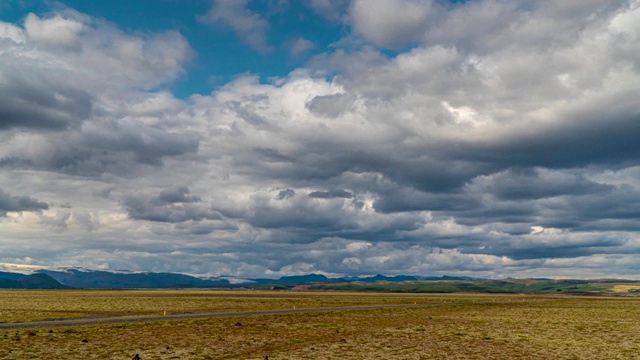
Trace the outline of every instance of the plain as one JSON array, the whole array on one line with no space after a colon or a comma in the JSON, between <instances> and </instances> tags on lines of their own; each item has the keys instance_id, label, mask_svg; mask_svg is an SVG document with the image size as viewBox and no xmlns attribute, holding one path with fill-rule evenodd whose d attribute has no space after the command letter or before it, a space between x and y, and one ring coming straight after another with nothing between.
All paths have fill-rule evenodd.
<instances>
[{"instance_id":1,"label":"plain","mask_svg":"<svg viewBox=\"0 0 640 360\"><path fill-rule=\"evenodd\" d=\"M534 359L621 359L636 358L640 352L640 299L633 297L610 297L478 294L385 294L376 293L179 290L92 290L12 291L0 291L0 321L8 323L65 318L86 318L88 325L34 327L0 330L0 359L131 359L136 353L143 359L264 359L266 355L271 359ZM180 320L126 321L116 324L91 323L100 319L127 316L239 311L308 308L310 312ZM317 308L378 304L424 304L429 306L347 310L324 312L313 310Z\"/></svg>"}]
</instances>

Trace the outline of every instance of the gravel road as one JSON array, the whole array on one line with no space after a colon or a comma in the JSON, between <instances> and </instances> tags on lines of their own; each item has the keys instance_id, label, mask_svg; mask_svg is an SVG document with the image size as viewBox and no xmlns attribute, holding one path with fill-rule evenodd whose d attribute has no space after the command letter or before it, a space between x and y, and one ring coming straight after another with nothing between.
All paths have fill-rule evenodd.
<instances>
[{"instance_id":1,"label":"gravel road","mask_svg":"<svg viewBox=\"0 0 640 360\"><path fill-rule=\"evenodd\" d=\"M309 308L266 310L231 312L218 312L198 313L176 314L145 316L110 317L104 318L74 318L53 320L13 323L0 323L0 329L13 329L47 327L75 326L82 325L94 325L124 323L169 320L176 320L195 319L221 317L241 317L261 315L306 313L319 312L342 311L365 310L395 308L426 307L441 306L464 305L498 304L503 303L539 302L545 300L535 299L527 299L523 300L502 301L488 302L446 302L415 304L395 304L352 306Z\"/></svg>"}]
</instances>

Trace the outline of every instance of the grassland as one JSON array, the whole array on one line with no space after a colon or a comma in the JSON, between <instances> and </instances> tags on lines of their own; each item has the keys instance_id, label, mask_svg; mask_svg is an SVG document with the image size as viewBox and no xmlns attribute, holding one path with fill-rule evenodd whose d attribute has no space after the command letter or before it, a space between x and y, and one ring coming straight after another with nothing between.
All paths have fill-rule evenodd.
<instances>
[{"instance_id":1,"label":"grassland","mask_svg":"<svg viewBox=\"0 0 640 360\"><path fill-rule=\"evenodd\" d=\"M518 293L541 294L572 293L593 293L626 292L631 289L640 288L640 284L618 284L601 281L575 280L525 280L512 279L508 280L482 280L460 281L414 281L362 283L358 282L344 283L327 283L311 285L310 289L317 290L364 291L400 293L451 293L464 292L487 293ZM620 287L619 291L615 291L615 286Z\"/></svg>"},{"instance_id":2,"label":"grassland","mask_svg":"<svg viewBox=\"0 0 640 360\"><path fill-rule=\"evenodd\" d=\"M440 306L270 315L189 320L158 321L86 326L34 328L0 331L0 359L131 359L136 352L144 359L262 359L267 355L272 359L603 359L636 359L640 353L640 298L605 298L514 295L406 294L227 291L171 291L0 291L0 320L5 322L68 317L105 317L129 315L187 312L232 311L356 305L407 303L432 303ZM467 302L463 306L454 302ZM520 300L543 300L526 302Z\"/></svg>"},{"instance_id":3,"label":"grassland","mask_svg":"<svg viewBox=\"0 0 640 360\"><path fill-rule=\"evenodd\" d=\"M425 296L418 294L388 294L384 296L369 293L289 292L255 291L192 290L17 290L0 290L0 322L18 322L72 318L94 318L124 316L138 316L168 314L243 311L259 310L326 307L387 304L405 304L448 301L451 296ZM496 296L473 296L476 301L496 299Z\"/></svg>"}]
</instances>

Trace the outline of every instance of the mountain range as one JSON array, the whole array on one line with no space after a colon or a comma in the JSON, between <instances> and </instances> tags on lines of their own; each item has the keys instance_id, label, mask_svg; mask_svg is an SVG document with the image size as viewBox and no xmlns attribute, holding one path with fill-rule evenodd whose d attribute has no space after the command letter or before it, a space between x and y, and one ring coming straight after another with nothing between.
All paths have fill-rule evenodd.
<instances>
[{"instance_id":1,"label":"mountain range","mask_svg":"<svg viewBox=\"0 0 640 360\"><path fill-rule=\"evenodd\" d=\"M207 288L247 288L261 290L295 290L358 291L419 293L441 293L464 292L487 293L579 293L592 295L606 293L633 295L640 294L640 281L615 279L585 280L566 279L562 280L544 279L511 279L495 280L465 277L443 276L439 277L402 275L394 276L386 276L379 274L374 276L330 278L321 274L312 274L281 277L277 279L258 278L248 279L217 277L203 278L177 273L167 273L91 270L80 268L65 268L61 269L39 269L27 274L0 271L0 289L128 289Z\"/></svg>"},{"instance_id":2,"label":"mountain range","mask_svg":"<svg viewBox=\"0 0 640 360\"><path fill-rule=\"evenodd\" d=\"M183 274L169 273L91 270L81 268L67 268L56 270L37 269L30 275L8 272L0 272L0 288L40 288L44 289L55 288L113 289L130 288L226 288L251 287L269 285L284 285L288 286L323 283L347 283L358 282L363 283L412 281L429 280L472 280L467 277L426 277L402 275L398 276L390 276L378 275L367 277L352 277L330 278L320 274L313 274L294 276L285 276L278 279L257 278L251 279L201 278Z\"/></svg>"}]
</instances>

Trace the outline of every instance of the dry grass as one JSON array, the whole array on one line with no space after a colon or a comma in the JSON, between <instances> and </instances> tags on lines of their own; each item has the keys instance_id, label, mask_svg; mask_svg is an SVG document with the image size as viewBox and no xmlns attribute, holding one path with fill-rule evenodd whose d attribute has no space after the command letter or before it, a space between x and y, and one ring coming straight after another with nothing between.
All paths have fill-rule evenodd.
<instances>
[{"instance_id":1,"label":"dry grass","mask_svg":"<svg viewBox=\"0 0 640 360\"><path fill-rule=\"evenodd\" d=\"M635 359L640 352L640 303L638 299L620 298L563 298L531 303L508 302L480 303L495 296L356 294L315 293L267 293L210 292L205 297L213 304L224 304L225 310L287 308L293 303L310 307L377 303L478 301L467 305L446 305L434 307L343 311L338 312L271 315L179 321L165 321L65 328L41 328L0 331L0 359L131 359L136 352L144 359L263 359L266 354L271 359L569 359ZM145 292L93 292L97 301L101 293L116 304L139 304L145 302L136 298ZM153 292L159 299L190 299L194 293L167 292ZM174 303L175 307L194 310L198 302L186 300L185 304ZM522 299L522 296L500 296L499 300ZM30 292L18 292L24 295L23 301L30 302ZM90 302L85 300L85 307L102 308ZM149 311L144 306L138 305L142 311Z\"/></svg>"},{"instance_id":2,"label":"dry grass","mask_svg":"<svg viewBox=\"0 0 640 360\"><path fill-rule=\"evenodd\" d=\"M0 290L0 322L18 322L67 318L129 316L130 315L161 315L167 310L167 314L259 310L276 309L304 308L383 304L402 304L449 301L451 295L391 294L380 295L368 293L339 293L317 292L311 296L305 292L232 291L218 290L44 290ZM500 298L496 296L473 296L475 300Z\"/></svg>"}]
</instances>

